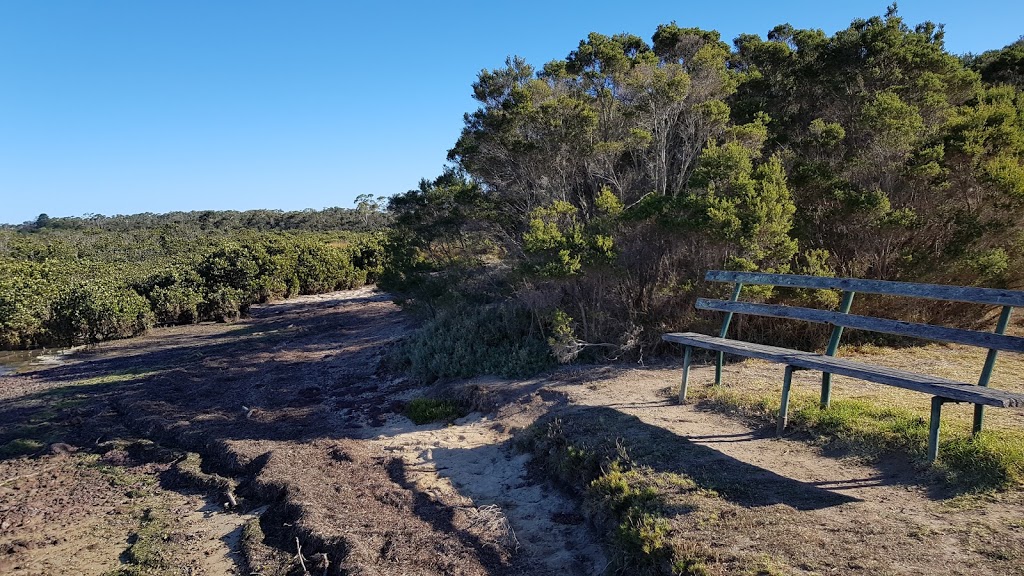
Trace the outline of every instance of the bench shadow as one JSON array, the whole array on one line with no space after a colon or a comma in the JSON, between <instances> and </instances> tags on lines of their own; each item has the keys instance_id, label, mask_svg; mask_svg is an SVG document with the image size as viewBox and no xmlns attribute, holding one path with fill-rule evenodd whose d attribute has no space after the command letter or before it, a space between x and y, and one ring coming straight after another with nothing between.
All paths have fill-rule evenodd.
<instances>
[{"instance_id":1,"label":"bench shadow","mask_svg":"<svg viewBox=\"0 0 1024 576\"><path fill-rule=\"evenodd\" d=\"M732 442L760 437L759 433L719 437L688 438L609 407L588 407L570 406L542 417L534 426L544 429L557 419L561 428L573 430L568 434L574 441L602 453L614 452L616 445L624 446L632 462L659 472L688 476L703 488L714 490L724 499L742 506L752 508L782 504L798 510L813 510L837 506L860 500L842 491L871 483L882 484L887 482L883 476L832 483L802 482L734 458L697 441L718 440ZM490 474L487 463L467 467L466 462L475 463L493 459L494 445L471 448L433 448L432 459L440 476L450 479L455 486L472 486L480 483L480 477ZM507 442L501 450L512 451L513 442ZM493 495L494 500L502 498L500 492Z\"/></svg>"}]
</instances>

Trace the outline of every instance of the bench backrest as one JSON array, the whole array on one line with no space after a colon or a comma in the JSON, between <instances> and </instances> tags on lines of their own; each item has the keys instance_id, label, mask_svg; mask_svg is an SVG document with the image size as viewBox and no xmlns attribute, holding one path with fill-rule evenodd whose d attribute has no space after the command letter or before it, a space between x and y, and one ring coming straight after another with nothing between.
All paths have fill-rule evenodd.
<instances>
[{"instance_id":1,"label":"bench backrest","mask_svg":"<svg viewBox=\"0 0 1024 576\"><path fill-rule=\"evenodd\" d=\"M844 328L850 328L944 342L963 344L987 348L989 352L979 384L987 385L998 351L1024 352L1024 338L1004 335L1014 307L1024 307L1024 291L843 278L833 278L798 275L720 271L709 271L706 276L707 281L735 283L732 300L698 299L696 307L700 309L726 312L720 336L725 337L734 313L800 320L833 325L833 333L825 354L832 355L836 352ZM857 292L1002 306L995 332L986 332L849 314L853 298ZM843 290L843 296L839 311L833 311L793 306L740 302L739 298L743 285L766 285L794 288Z\"/></svg>"}]
</instances>

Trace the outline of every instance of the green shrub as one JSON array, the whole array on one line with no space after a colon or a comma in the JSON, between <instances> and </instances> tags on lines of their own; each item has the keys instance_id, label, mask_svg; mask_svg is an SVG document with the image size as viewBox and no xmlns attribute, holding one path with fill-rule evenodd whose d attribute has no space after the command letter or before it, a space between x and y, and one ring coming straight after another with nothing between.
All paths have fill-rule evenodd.
<instances>
[{"instance_id":1,"label":"green shrub","mask_svg":"<svg viewBox=\"0 0 1024 576\"><path fill-rule=\"evenodd\" d=\"M299 247L296 265L296 275L298 280L300 294L316 294L342 289L350 289L365 283L366 277L366 270L356 270L347 251L340 248L321 244L308 243Z\"/></svg>"},{"instance_id":2,"label":"green shrub","mask_svg":"<svg viewBox=\"0 0 1024 576\"><path fill-rule=\"evenodd\" d=\"M703 558L686 556L673 545L671 538L672 526L665 514L664 496L657 488L660 481L693 489L698 487L692 479L679 475L655 472L650 468L633 464L624 446L617 440L613 442L596 432L594 422L564 421L557 419L536 423L519 437L520 446L534 454L537 463L546 473L572 491L582 495L584 513L594 525L608 533L614 563L625 573L641 575L680 574L696 575L707 574Z\"/></svg>"},{"instance_id":3,"label":"green shrub","mask_svg":"<svg viewBox=\"0 0 1024 576\"><path fill-rule=\"evenodd\" d=\"M469 307L448 309L420 327L398 352L398 362L408 369L413 376L428 382L442 378L469 377L486 374L493 374L508 377L522 377L535 374L552 365L553 361L546 341L533 327L529 314L510 305L498 305L487 307Z\"/></svg>"},{"instance_id":4,"label":"green shrub","mask_svg":"<svg viewBox=\"0 0 1024 576\"><path fill-rule=\"evenodd\" d=\"M48 280L42 266L28 262L19 262L8 259L0 259L0 348L9 348L30 347L36 345L43 336L43 324L48 311L53 285Z\"/></svg>"},{"instance_id":5,"label":"green shrub","mask_svg":"<svg viewBox=\"0 0 1024 576\"><path fill-rule=\"evenodd\" d=\"M147 301L130 289L95 281L79 283L61 291L51 304L48 329L54 341L67 345L86 342L93 343L105 340L131 337L146 331L153 324L153 316Z\"/></svg>"},{"instance_id":6,"label":"green shrub","mask_svg":"<svg viewBox=\"0 0 1024 576\"><path fill-rule=\"evenodd\" d=\"M201 277L192 267L172 267L151 274L133 287L137 292L147 298L158 324L191 324L201 320L200 307L204 300Z\"/></svg>"},{"instance_id":7,"label":"green shrub","mask_svg":"<svg viewBox=\"0 0 1024 576\"><path fill-rule=\"evenodd\" d=\"M364 270L366 274L365 283L374 283L379 280L384 270L386 237L381 233L366 236L357 241L352 248L350 259L353 266L358 270Z\"/></svg>"},{"instance_id":8,"label":"green shrub","mask_svg":"<svg viewBox=\"0 0 1024 576\"><path fill-rule=\"evenodd\" d=\"M409 402L404 411L405 416L418 425L441 421L450 422L467 414L465 407L453 401L428 398L418 398Z\"/></svg>"},{"instance_id":9,"label":"green shrub","mask_svg":"<svg viewBox=\"0 0 1024 576\"><path fill-rule=\"evenodd\" d=\"M207 293L200 307L202 317L215 320L219 322L233 322L248 312L250 301L241 290L229 287L219 287Z\"/></svg>"},{"instance_id":10,"label":"green shrub","mask_svg":"<svg viewBox=\"0 0 1024 576\"><path fill-rule=\"evenodd\" d=\"M185 324L208 320L232 320L246 313L251 304L305 294L360 286L370 274L378 275L381 261L379 237L331 232L274 233L239 231L229 235L215 224L203 231L154 229L144 227L156 217L140 215L139 229L104 229L92 227L96 222L114 225L120 220L90 220L88 224L53 220L43 229L11 230L0 226L0 348L6 349L88 342L134 335L150 324Z\"/></svg>"}]
</instances>

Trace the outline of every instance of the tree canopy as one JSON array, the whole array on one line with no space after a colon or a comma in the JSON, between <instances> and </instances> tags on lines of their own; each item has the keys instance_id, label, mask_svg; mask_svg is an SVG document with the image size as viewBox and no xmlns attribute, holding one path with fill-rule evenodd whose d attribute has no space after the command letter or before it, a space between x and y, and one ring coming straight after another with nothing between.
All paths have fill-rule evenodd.
<instances>
[{"instance_id":1,"label":"tree canopy","mask_svg":"<svg viewBox=\"0 0 1024 576\"><path fill-rule=\"evenodd\" d=\"M909 26L891 6L885 15L856 20L834 34L779 25L764 37L743 33L728 46L716 32L669 23L657 27L649 41L631 34L590 34L565 56L536 68L518 56L508 58L502 68L481 71L472 87L479 108L465 116L463 131L448 155L454 167L442 177L391 201L396 251L404 253L403 281L430 276L434 281L453 265L493 276L501 269L496 298L516 298L534 314L539 329L566 322L579 342L606 342L622 347L652 345L662 327L678 328L692 321L691 299L710 289L700 281L707 268L811 273L997 286L1020 285L1024 272L1024 99L1020 84L1023 43L975 56L956 56L945 50L943 26L928 22Z\"/></svg>"}]
</instances>

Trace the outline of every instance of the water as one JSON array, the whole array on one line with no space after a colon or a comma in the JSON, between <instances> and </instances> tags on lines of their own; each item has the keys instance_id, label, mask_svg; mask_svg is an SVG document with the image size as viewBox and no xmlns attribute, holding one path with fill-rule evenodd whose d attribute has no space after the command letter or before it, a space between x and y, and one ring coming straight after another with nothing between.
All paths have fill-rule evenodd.
<instances>
[{"instance_id":1,"label":"water","mask_svg":"<svg viewBox=\"0 0 1024 576\"><path fill-rule=\"evenodd\" d=\"M80 348L80 347L65 349L43 349L8 351L0 351L0 376L24 371L34 366L47 365L58 365L64 363L64 357Z\"/></svg>"}]
</instances>

